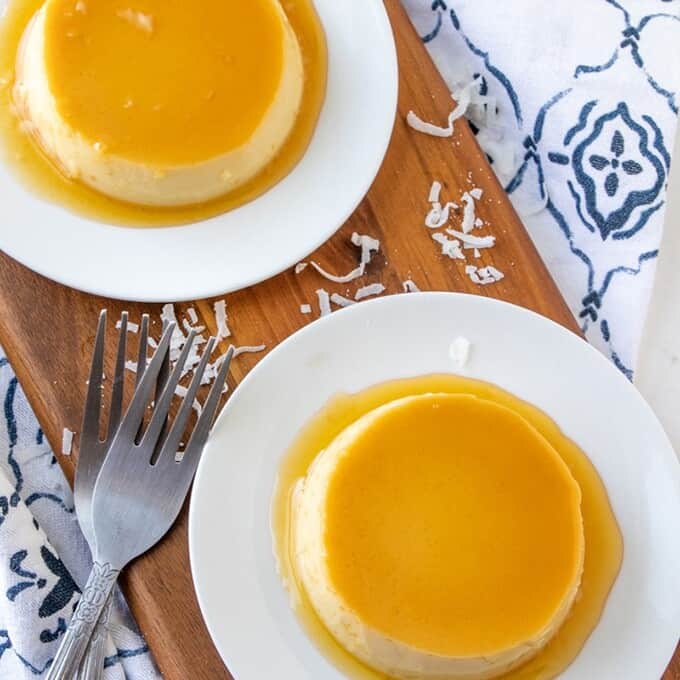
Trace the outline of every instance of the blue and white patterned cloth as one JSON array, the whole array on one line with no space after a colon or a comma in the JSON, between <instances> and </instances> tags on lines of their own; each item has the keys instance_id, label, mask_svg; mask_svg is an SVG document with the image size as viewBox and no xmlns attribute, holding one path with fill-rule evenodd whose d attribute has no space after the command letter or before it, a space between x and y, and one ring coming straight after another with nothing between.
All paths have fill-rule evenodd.
<instances>
[{"instance_id":1,"label":"blue and white patterned cloth","mask_svg":"<svg viewBox=\"0 0 680 680\"><path fill-rule=\"evenodd\" d=\"M680 86L680 0L564 0L545 4L532 0L403 0L437 64L454 91L476 78L477 104L469 111L480 140L552 273L591 342L604 352L631 378L652 280L661 234L670 157L678 110L677 93ZM91 558L74 519L72 495L10 368L0 354L0 581L0 678L19 679L41 676L51 659L83 585ZM119 602L112 634L114 644L107 659L107 680L124 677L136 680L159 677L144 643L136 632L123 603Z\"/></svg>"}]
</instances>

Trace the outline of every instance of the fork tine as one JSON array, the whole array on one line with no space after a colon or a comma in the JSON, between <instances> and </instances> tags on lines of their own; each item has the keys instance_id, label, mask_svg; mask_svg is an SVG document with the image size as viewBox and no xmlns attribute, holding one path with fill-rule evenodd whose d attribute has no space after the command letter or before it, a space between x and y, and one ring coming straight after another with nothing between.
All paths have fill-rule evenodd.
<instances>
[{"instance_id":1,"label":"fork tine","mask_svg":"<svg viewBox=\"0 0 680 680\"><path fill-rule=\"evenodd\" d=\"M137 371L136 375L135 386L138 385L146 369L149 322L149 314L143 314L141 320L139 336L139 344L137 362Z\"/></svg>"},{"instance_id":2,"label":"fork tine","mask_svg":"<svg viewBox=\"0 0 680 680\"><path fill-rule=\"evenodd\" d=\"M160 397L170 374L170 351L165 356L165 360L158 375L158 379L156 382L156 394L155 398L157 401ZM164 333L169 323L167 319L163 319L163 331ZM192 339L190 343L188 337L185 343L190 345L193 341L193 336L190 335Z\"/></svg>"},{"instance_id":3,"label":"fork tine","mask_svg":"<svg viewBox=\"0 0 680 680\"><path fill-rule=\"evenodd\" d=\"M156 460L162 460L166 463L170 462L174 463L180 440L185 429L191 412L193 402L195 398L208 362L213 350L217 338L211 337L207 344L200 362L194 373L194 376L192 380L173 423L170 431ZM230 349L230 353L224 361L229 362L234 351Z\"/></svg>"},{"instance_id":4,"label":"fork tine","mask_svg":"<svg viewBox=\"0 0 680 680\"><path fill-rule=\"evenodd\" d=\"M169 348L171 337L175 327L175 323L170 323L164 332L152 359L134 393L133 398L122 421L115 439L133 440L143 418L145 409Z\"/></svg>"},{"instance_id":5,"label":"fork tine","mask_svg":"<svg viewBox=\"0 0 680 680\"><path fill-rule=\"evenodd\" d=\"M139 336L139 342L137 358L137 368L135 380L135 390L139 384L147 367L147 352L149 324L149 314L143 314L141 320ZM134 443L138 443L141 438L143 427L143 421L140 426ZM165 331L165 320L162 327Z\"/></svg>"},{"instance_id":6,"label":"fork tine","mask_svg":"<svg viewBox=\"0 0 680 680\"><path fill-rule=\"evenodd\" d=\"M101 406L101 389L103 369L104 344L107 314L106 310L101 310L99 318L88 384L88 388L83 416L80 441L82 447L92 444L99 440L99 422Z\"/></svg>"},{"instance_id":7,"label":"fork tine","mask_svg":"<svg viewBox=\"0 0 680 680\"><path fill-rule=\"evenodd\" d=\"M112 438L120 422L122 411L123 394L127 339L128 312L123 311L121 315L119 337L116 362L112 388L109 420L107 440Z\"/></svg>"},{"instance_id":8,"label":"fork tine","mask_svg":"<svg viewBox=\"0 0 680 680\"><path fill-rule=\"evenodd\" d=\"M177 384L179 383L188 356L196 336L196 331L191 331L188 337L181 353L170 376L167 381L160 398L155 404L151 420L141 442L141 446L149 446L153 449L156 446L158 439L167 417Z\"/></svg>"},{"instance_id":9,"label":"fork tine","mask_svg":"<svg viewBox=\"0 0 680 680\"><path fill-rule=\"evenodd\" d=\"M170 370L170 352L166 356L157 380L155 396L156 400L160 397L164 386L167 380ZM163 320L162 332L165 332L168 323L167 318Z\"/></svg>"},{"instance_id":10,"label":"fork tine","mask_svg":"<svg viewBox=\"0 0 680 680\"><path fill-rule=\"evenodd\" d=\"M167 382L171 366L169 351L162 366L156 383L155 396L154 398L156 402L160 399L163 390ZM158 441L156 447L156 452L158 449L158 444L163 441L168 421L168 417L167 414L164 420L158 437ZM163 322L163 331L168 322L169 321L165 320ZM152 456L153 461L156 456Z\"/></svg>"},{"instance_id":11,"label":"fork tine","mask_svg":"<svg viewBox=\"0 0 680 680\"><path fill-rule=\"evenodd\" d=\"M200 459L200 455L211 430L215 415L219 402L223 386L227 376L234 351L233 345L228 351L227 356L211 389L200 416L192 433L183 458L180 464L184 468L184 474L192 477Z\"/></svg>"}]
</instances>

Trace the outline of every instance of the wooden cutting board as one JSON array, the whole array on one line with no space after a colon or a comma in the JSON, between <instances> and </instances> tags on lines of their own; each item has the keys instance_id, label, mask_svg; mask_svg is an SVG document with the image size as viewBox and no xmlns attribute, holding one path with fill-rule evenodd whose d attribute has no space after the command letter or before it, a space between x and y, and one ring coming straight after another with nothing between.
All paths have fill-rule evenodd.
<instances>
[{"instance_id":1,"label":"wooden cutting board","mask_svg":"<svg viewBox=\"0 0 680 680\"><path fill-rule=\"evenodd\" d=\"M458 124L452 139L437 139L414 132L404 123L407 110L414 109L426 120L445 121L452 104L450 95L398 0L385 0L396 36L401 71L399 109L390 149L373 188L345 226L313 256L330 271L345 272L356 266L357 251L348 238L354 230L379 238L383 247L368 268L367 276L345 287L331 284L309 268L298 276L289 271L259 285L226 297L235 344L266 344L269 350L313 318L300 313L300 304L315 304L317 287L352 295L359 286L381 281L390 293L402 292L402 282L410 277L421 289L462 291L504 299L534 310L578 333L577 325L466 124ZM0 253L0 340L55 452L60 452L63 428L79 431L92 341L99 309L106 308L114 319L126 308L135 322L146 311L158 320L160 305L124 303L84 294L42 278ZM162 672L167 680L214 680L231 677L211 644L196 602L190 572L187 541L187 513L185 508L174 528L158 546L131 565L122 578L122 589ZM496 248L483 252L477 266L492 264L505 273L503 281L483 287L473 284L464 272L464 263L444 257L423 223L430 185L435 178L443 183L443 199L455 199L475 185L485 190L477 211L497 239ZM234 361L230 381L233 388L263 355L243 355ZM178 315L192 305L211 332L215 331L211 300L177 306ZM77 440L71 457L57 455L68 478L72 481L77 454ZM680 660L677 656L664 678L680 679ZM113 374L113 342L109 342L106 373ZM158 336L160 323L152 327Z\"/></svg>"}]
</instances>

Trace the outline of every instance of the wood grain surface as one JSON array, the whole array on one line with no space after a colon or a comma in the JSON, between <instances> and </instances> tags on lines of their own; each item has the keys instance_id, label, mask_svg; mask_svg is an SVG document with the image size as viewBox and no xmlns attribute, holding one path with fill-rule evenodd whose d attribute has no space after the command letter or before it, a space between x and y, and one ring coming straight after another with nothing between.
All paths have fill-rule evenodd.
<instances>
[{"instance_id":1,"label":"wood grain surface","mask_svg":"<svg viewBox=\"0 0 680 680\"><path fill-rule=\"evenodd\" d=\"M342 229L313 256L327 270L344 273L356 266L357 252L348 239L353 230L379 238L383 246L363 278L347 286L333 285L309 268L297 276L289 271L254 287L226 296L234 344L266 344L268 350L314 318L300 313L300 304L311 303L317 316L316 288L352 295L359 286L381 281L390 293L402 292L402 282L411 277L422 290L454 290L495 297L530 308L578 333L578 327L466 124L458 124L453 139L437 139L414 132L403 122L410 108L427 120L445 121L452 104L448 91L398 0L385 0L397 40L401 74L399 109L390 149L378 177L365 200ZM91 349L98 313L104 307L114 319L126 308L134 322L146 311L157 320L161 306L119 302L83 294L40 277L0 253L0 340L54 450L59 453L64 426L78 433ZM169 680L217 680L230 677L211 642L198 609L191 578L187 542L186 506L174 528L157 547L139 559L125 572L120 585L165 678ZM477 266L492 264L505 273L503 281L483 287L472 284L464 272L464 263L445 258L423 223L430 185L435 178L443 183L443 196L454 200L474 185L485 190L477 211L497 239L496 248L483 252ZM263 355L242 355L234 361L230 381L233 388ZM211 300L177 306L178 315L192 305L211 332L216 331ZM72 480L77 454L77 440L71 457L57 455L68 478ZM680 680L680 659L677 654L664 679ZM106 373L113 373L113 342L108 343ZM151 328L157 337L161 328L158 320ZM130 359L136 350L132 342Z\"/></svg>"}]
</instances>

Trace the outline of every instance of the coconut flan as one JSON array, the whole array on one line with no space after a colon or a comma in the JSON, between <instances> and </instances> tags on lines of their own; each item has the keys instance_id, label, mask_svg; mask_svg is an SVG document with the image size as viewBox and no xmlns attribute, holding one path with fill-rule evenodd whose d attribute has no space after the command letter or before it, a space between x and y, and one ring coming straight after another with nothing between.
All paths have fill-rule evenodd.
<instances>
[{"instance_id":1,"label":"coconut flan","mask_svg":"<svg viewBox=\"0 0 680 680\"><path fill-rule=\"evenodd\" d=\"M372 410L342 431L316 458L295 493L292 529L296 573L321 621L342 646L367 665L394 678L493 678L527 661L552 639L569 613L579 590L584 560L584 538L580 488L560 456L542 435L519 414L497 403L464 394L426 394L398 399Z\"/></svg>"},{"instance_id":2,"label":"coconut flan","mask_svg":"<svg viewBox=\"0 0 680 680\"><path fill-rule=\"evenodd\" d=\"M233 190L258 174L277 155L293 127L299 112L304 83L303 62L297 38L278 0L202 0L193 3L170 0L47 0L31 21L24 34L17 58L14 100L25 129L66 176L78 180L111 197L127 202L155 206L176 206L204 202Z\"/></svg>"}]
</instances>

